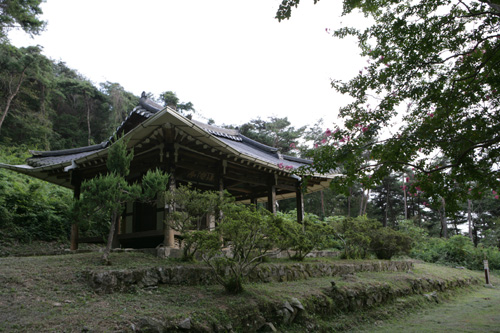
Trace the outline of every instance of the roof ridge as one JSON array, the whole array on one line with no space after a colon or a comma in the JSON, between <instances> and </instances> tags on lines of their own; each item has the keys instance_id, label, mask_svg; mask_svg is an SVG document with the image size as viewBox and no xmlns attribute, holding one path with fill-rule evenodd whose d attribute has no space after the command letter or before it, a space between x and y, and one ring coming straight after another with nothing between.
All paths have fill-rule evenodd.
<instances>
[{"instance_id":1,"label":"roof ridge","mask_svg":"<svg viewBox=\"0 0 500 333\"><path fill-rule=\"evenodd\" d=\"M240 137L243 139L242 141L250 144L254 146L264 150L271 153L278 153L279 151L279 149L274 147L269 146L254 140L247 137L240 133Z\"/></svg>"},{"instance_id":2,"label":"roof ridge","mask_svg":"<svg viewBox=\"0 0 500 333\"><path fill-rule=\"evenodd\" d=\"M88 152L105 148L108 144L108 141L105 141L98 144L94 145L75 148L66 149L50 151L39 151L29 150L29 151L33 156L34 157L47 157L58 156Z\"/></svg>"}]
</instances>

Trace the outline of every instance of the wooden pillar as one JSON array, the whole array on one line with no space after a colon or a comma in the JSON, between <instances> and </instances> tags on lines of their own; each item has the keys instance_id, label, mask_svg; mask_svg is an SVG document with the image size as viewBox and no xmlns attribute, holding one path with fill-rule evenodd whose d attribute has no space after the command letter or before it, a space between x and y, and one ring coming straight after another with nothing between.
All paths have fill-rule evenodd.
<instances>
[{"instance_id":1,"label":"wooden pillar","mask_svg":"<svg viewBox=\"0 0 500 333\"><path fill-rule=\"evenodd\" d=\"M276 214L276 174L273 174L270 179L268 189L268 201L267 206L268 210L274 214Z\"/></svg>"},{"instance_id":2,"label":"wooden pillar","mask_svg":"<svg viewBox=\"0 0 500 333\"><path fill-rule=\"evenodd\" d=\"M70 250L74 251L78 249L78 242L79 232L78 225L77 221L73 221L72 226L71 224L70 245ZM80 199L81 187L81 181L80 177L77 177L73 172L72 177L72 182L74 186L74 197L75 201Z\"/></svg>"},{"instance_id":3,"label":"wooden pillar","mask_svg":"<svg viewBox=\"0 0 500 333\"><path fill-rule=\"evenodd\" d=\"M165 203L164 211L165 221L163 228L164 239L163 243L165 247L174 247L175 245L174 229L172 227L173 222L167 217L167 213L175 211L175 205L173 202ZM175 170L172 167L169 176L169 191L173 192L176 188Z\"/></svg>"},{"instance_id":4,"label":"wooden pillar","mask_svg":"<svg viewBox=\"0 0 500 333\"><path fill-rule=\"evenodd\" d=\"M298 183L296 191L296 197L297 217L297 222L299 223L303 223L304 219L304 199L302 190L301 185L302 184Z\"/></svg>"},{"instance_id":5,"label":"wooden pillar","mask_svg":"<svg viewBox=\"0 0 500 333\"><path fill-rule=\"evenodd\" d=\"M250 201L252 205L257 206L258 203L257 198L251 198Z\"/></svg>"}]
</instances>

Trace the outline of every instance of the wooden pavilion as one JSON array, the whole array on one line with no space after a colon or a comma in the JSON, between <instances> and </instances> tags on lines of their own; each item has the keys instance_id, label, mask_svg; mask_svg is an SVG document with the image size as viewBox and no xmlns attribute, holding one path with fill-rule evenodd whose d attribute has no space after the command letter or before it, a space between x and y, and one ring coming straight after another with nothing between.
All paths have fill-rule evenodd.
<instances>
[{"instance_id":1,"label":"wooden pavilion","mask_svg":"<svg viewBox=\"0 0 500 333\"><path fill-rule=\"evenodd\" d=\"M195 187L205 190L226 190L235 197L236 201L247 203L266 203L269 210L276 213L276 200L296 197L298 221L302 221L304 210L301 178L289 171L293 169L312 163L310 161L281 154L277 149L257 142L240 134L238 130L221 128L201 123L187 118L168 107L162 107L142 95L139 104L116 130L117 136L124 136L128 143L128 148L134 148L134 157L131 163L130 181L139 180L149 169L160 168L170 174L171 187L190 182ZM109 146L114 142L111 138L103 143L91 146L55 151L31 151L33 157L27 158L27 165L14 165L0 164L0 167L12 170L72 189L76 198L79 198L81 182L106 172L106 160ZM123 247L155 247L160 244L171 247L176 246L175 232L167 228L163 222L166 208L159 204L154 206L136 202L127 204L118 231L118 239ZM307 187L308 193L327 188L332 175L308 175ZM78 226L74 224L71 230L71 248L78 249Z\"/></svg>"}]
</instances>

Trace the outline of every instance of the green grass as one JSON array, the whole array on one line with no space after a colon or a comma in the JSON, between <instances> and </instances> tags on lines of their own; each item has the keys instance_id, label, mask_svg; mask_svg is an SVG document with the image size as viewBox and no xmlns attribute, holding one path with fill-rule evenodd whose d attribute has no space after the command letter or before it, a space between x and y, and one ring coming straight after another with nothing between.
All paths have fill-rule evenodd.
<instances>
[{"instance_id":1,"label":"green grass","mask_svg":"<svg viewBox=\"0 0 500 333\"><path fill-rule=\"evenodd\" d=\"M245 323L266 312L272 317L273 308L296 296L307 307L313 305L330 286L333 279L340 288L362 289L386 283L394 286L403 285L408 276L435 279L448 279L471 276L482 277L482 273L425 264L417 264L412 275L404 272L357 273L352 280L335 277L319 278L282 283L259 283L245 285L245 291L238 295L227 295L222 286L170 286L164 285L148 290L139 290L134 293L117 293L105 295L95 294L81 277L81 272L89 269L100 270L183 264L177 261L160 259L144 253L112 253L111 258L113 263L111 267L99 265L100 253L95 252L59 256L13 257L0 258L0 331L11 332L42 332L51 331L81 332L83 328L99 332L130 331L141 319L152 318L162 321L178 322L189 316L201 328L217 323L226 328L228 324L237 331L244 331ZM413 311L414 304L423 304L425 308L431 306L419 296L395 302L386 306L350 314L325 315L312 313L305 316L303 322L316 321L321 329L328 330L333 327L349 329L360 323L384 322L392 316ZM305 326L285 327L286 331L303 331ZM494 276L494 283L500 282ZM491 319L499 322L497 317Z\"/></svg>"},{"instance_id":2,"label":"green grass","mask_svg":"<svg viewBox=\"0 0 500 333\"><path fill-rule=\"evenodd\" d=\"M496 287L492 288L480 287L471 292L465 293L460 293L450 299L445 300L442 304L410 314L404 317L391 320L376 322L376 325L372 325L356 330L362 332L459 332L500 332L500 288Z\"/></svg>"}]
</instances>

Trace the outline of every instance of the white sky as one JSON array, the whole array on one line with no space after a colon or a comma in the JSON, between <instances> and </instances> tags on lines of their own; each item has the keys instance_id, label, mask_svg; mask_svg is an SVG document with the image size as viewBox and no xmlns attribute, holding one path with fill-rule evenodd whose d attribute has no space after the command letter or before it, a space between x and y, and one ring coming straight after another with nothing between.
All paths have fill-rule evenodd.
<instances>
[{"instance_id":1,"label":"white sky","mask_svg":"<svg viewBox=\"0 0 500 333\"><path fill-rule=\"evenodd\" d=\"M213 118L218 125L229 124L239 125L257 117L265 118L269 116L288 117L294 126L313 124L320 118L325 118L325 127L331 127L336 118L338 108L349 100L330 88L330 78L347 79L355 75L363 65L354 40L340 41L325 32L325 28L337 29L346 18L340 18L342 1L324 0L313 6L313 1L304 0L293 13L291 19L280 23L274 17L281 0L141 0L49 0L41 6L44 12L42 19L48 21L47 30L33 40L20 32L10 32L11 42L18 47L37 44L43 46L45 55L54 60L61 60L96 84L106 81L118 82L127 90L139 96L143 90L157 96L164 91L175 91L181 102L192 102L196 110L208 118Z\"/></svg>"}]
</instances>

